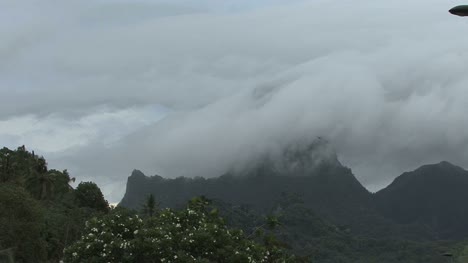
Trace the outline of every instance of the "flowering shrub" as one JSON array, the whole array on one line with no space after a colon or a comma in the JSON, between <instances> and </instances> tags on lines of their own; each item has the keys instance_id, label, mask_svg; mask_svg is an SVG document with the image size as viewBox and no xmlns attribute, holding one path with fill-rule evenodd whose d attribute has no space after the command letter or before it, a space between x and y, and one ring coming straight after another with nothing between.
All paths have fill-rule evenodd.
<instances>
[{"instance_id":1,"label":"flowering shrub","mask_svg":"<svg viewBox=\"0 0 468 263\"><path fill-rule=\"evenodd\" d=\"M161 211L155 216L142 219L137 215L132 215L127 213L115 212L98 219L94 219L88 222L85 233L79 241L65 250L65 262L292 262L293 258L288 256L284 251L277 247L261 245L246 237L241 230L229 229L215 211L207 212L204 199L193 199L186 209L179 211L167 209Z\"/></svg>"}]
</instances>

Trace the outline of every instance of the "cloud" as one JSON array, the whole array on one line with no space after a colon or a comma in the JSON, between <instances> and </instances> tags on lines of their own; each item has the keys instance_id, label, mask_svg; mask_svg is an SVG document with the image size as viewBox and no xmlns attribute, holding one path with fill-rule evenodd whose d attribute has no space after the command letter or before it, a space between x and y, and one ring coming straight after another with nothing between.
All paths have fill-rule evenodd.
<instances>
[{"instance_id":1,"label":"cloud","mask_svg":"<svg viewBox=\"0 0 468 263\"><path fill-rule=\"evenodd\" d=\"M213 1L104 1L60 3L56 1L2 2L2 23L16 20L13 27L1 26L0 57L0 119L3 126L16 131L0 132L0 139L12 142L22 141L52 153L51 162L103 184L107 195L115 202L121 197L126 177L133 168L139 168L150 174L159 173L167 176L190 175L216 176L232 166L245 164L260 154L299 140L307 141L323 135L333 143L343 163L351 167L362 183L373 189L383 186L400 173L425 163L446 160L468 167L468 123L466 119L468 100L466 95L468 60L468 23L463 19L449 15L447 11L453 5L433 0L419 1L364 2L323 0L267 3L246 1L216 5ZM64 135L55 140L42 135L47 128ZM100 117L127 129L115 136L117 128ZM24 140L18 140L14 135L17 131ZM107 137L117 139L101 143ZM32 122L43 122L39 127Z\"/></svg>"}]
</instances>

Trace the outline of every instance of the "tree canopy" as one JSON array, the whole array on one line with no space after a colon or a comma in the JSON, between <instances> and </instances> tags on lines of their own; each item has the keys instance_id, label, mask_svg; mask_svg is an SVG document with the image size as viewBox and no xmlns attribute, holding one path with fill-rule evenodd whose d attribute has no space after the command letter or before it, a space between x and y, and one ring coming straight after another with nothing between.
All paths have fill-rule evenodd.
<instances>
[{"instance_id":1,"label":"tree canopy","mask_svg":"<svg viewBox=\"0 0 468 263\"><path fill-rule=\"evenodd\" d=\"M105 199L99 187L93 182L81 182L75 190L75 193L78 204L83 207L87 207L92 208L98 211L104 212L108 212L109 208L108 202Z\"/></svg>"},{"instance_id":2,"label":"tree canopy","mask_svg":"<svg viewBox=\"0 0 468 263\"><path fill-rule=\"evenodd\" d=\"M81 184L75 191L69 184L75 180L70 176L67 170L61 171L48 168L46 159L28 151L22 146L15 150L4 148L0 150L0 262L6 257L11 257L17 262L57 262L63 258L63 249L74 242L80 237L84 227L84 222L99 213L106 213L109 209L106 201L97 185L89 182Z\"/></svg>"},{"instance_id":3,"label":"tree canopy","mask_svg":"<svg viewBox=\"0 0 468 263\"><path fill-rule=\"evenodd\" d=\"M42 261L47 258L46 247L46 243L42 238L42 233L44 230L44 221L43 223L44 210L38 201L32 198L28 192L22 188L11 184L0 184L0 249L12 249L15 255L17 255L16 259L20 262L27 262Z\"/></svg>"},{"instance_id":4,"label":"tree canopy","mask_svg":"<svg viewBox=\"0 0 468 263\"><path fill-rule=\"evenodd\" d=\"M242 230L229 228L215 210L207 209L208 202L202 198L194 198L185 209L179 210L165 209L151 217L140 217L121 210L114 211L108 215L90 220L81 239L73 245L66 249L65 256L65 262L297 262L296 258L288 254L281 248L271 243L259 243L247 237Z\"/></svg>"}]
</instances>

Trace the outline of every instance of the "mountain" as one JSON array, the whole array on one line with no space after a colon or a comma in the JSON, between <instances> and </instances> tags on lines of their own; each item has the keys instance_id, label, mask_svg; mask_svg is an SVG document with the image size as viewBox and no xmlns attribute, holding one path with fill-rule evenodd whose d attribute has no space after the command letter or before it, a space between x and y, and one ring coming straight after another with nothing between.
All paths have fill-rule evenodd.
<instances>
[{"instance_id":1,"label":"mountain","mask_svg":"<svg viewBox=\"0 0 468 263\"><path fill-rule=\"evenodd\" d=\"M320 139L305 147L296 146L286 148L282 153L275 156L266 156L260 161L246 169L235 173L231 172L216 178L191 178L181 177L173 179L166 179L160 176L146 177L141 171L135 170L128 179L126 193L120 204L125 207L136 208L140 206L147 195L153 194L163 207L176 207L185 203L194 196L203 195L210 199L220 200L234 204L250 206L259 211L268 211L275 205L282 193L295 193L303 200L305 206L320 215L331 219L337 224L346 224L349 218L358 216L371 207L371 195L356 179L349 168L343 166L338 160L337 156L326 141Z\"/></svg>"},{"instance_id":2,"label":"mountain","mask_svg":"<svg viewBox=\"0 0 468 263\"><path fill-rule=\"evenodd\" d=\"M350 169L340 163L335 152L325 140L319 139L308 145L293 145L285 148L282 152L265 156L249 165L244 169L229 172L219 177L211 178L191 178L183 177L168 179L157 175L149 177L145 176L141 171L135 170L128 179L126 193L120 204L125 207L139 209L146 196L153 194L162 207L177 208L184 205L191 197L203 195L210 199L222 201L230 204L248 207L262 214L270 213L277 205L283 194L293 194L298 196L306 209L310 209L321 218L361 236L376 238L402 238L416 240L460 239L468 236L468 208L468 171L447 162L422 166L414 171L405 173L398 177L386 188L374 194L369 193L354 176Z\"/></svg>"},{"instance_id":3,"label":"mountain","mask_svg":"<svg viewBox=\"0 0 468 263\"><path fill-rule=\"evenodd\" d=\"M443 254L447 252L458 254L465 244L458 241L468 237L468 206L464 205L468 197L468 171L447 162L422 166L414 171L405 173L398 177L386 188L374 194L369 193L358 181L349 168L342 165L326 141L319 140L310 145L286 147L281 153L265 156L240 170L232 171L215 178L182 178L168 179L157 175L149 177L135 169L128 179L126 194L119 205L130 208L140 209L146 197L151 193L160 203L160 207L181 208L191 197L203 195L212 200L214 205L231 226L240 228L249 233L263 222L267 215L276 215L283 226L275 234L279 239L293 249L294 253L311 256L314 262L382 262L386 263L401 262L447 262Z\"/></svg>"},{"instance_id":4,"label":"mountain","mask_svg":"<svg viewBox=\"0 0 468 263\"><path fill-rule=\"evenodd\" d=\"M396 178L389 186L375 194L374 199L377 209L385 216L401 224L417 224L427 226L434 230L438 239L455 238L466 238L468 235L468 172L462 168L454 165L448 162L441 162L437 164L425 165L411 172L407 172Z\"/></svg>"}]
</instances>

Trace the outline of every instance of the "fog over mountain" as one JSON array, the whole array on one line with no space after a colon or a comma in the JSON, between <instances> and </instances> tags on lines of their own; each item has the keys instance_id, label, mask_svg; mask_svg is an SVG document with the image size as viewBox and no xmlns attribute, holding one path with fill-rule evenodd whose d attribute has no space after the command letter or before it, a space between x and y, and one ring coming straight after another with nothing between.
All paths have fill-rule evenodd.
<instances>
[{"instance_id":1,"label":"fog over mountain","mask_svg":"<svg viewBox=\"0 0 468 263\"><path fill-rule=\"evenodd\" d=\"M110 201L118 201L122 196L127 176L135 167L147 173L168 176L217 176L229 169L243 166L265 153L272 153L292 144L308 144L320 135L332 143L342 163L351 168L358 179L372 191L383 187L403 171L412 170L421 165L446 160L468 168L468 95L468 20L450 15L447 10L458 3L430 0L374 2L369 0L271 1L204 1L120 0L72 1L35 0L25 1L5 0L0 2L0 144L12 147L24 144L47 157L53 167L66 168L80 180L93 180L100 184Z\"/></svg>"}]
</instances>

